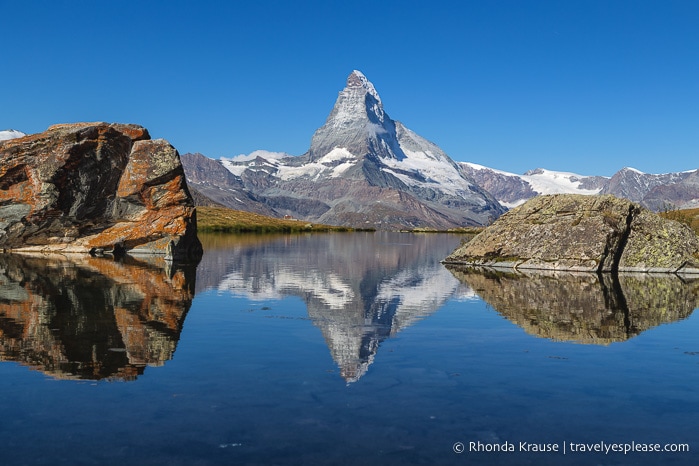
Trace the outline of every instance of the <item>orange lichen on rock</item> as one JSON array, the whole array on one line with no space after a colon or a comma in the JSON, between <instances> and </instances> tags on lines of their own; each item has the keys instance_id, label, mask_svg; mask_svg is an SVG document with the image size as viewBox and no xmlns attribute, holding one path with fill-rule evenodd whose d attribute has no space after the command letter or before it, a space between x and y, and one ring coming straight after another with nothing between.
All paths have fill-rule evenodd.
<instances>
[{"instance_id":1,"label":"orange lichen on rock","mask_svg":"<svg viewBox=\"0 0 699 466\"><path fill-rule=\"evenodd\" d=\"M177 150L164 140L151 140L146 128L134 125L98 123L77 123L51 126L46 132L0 143L0 249L16 251L32 251L72 253L113 253L134 252L165 255L176 260L197 260L201 255L201 245L196 234L196 214Z\"/></svg>"}]
</instances>

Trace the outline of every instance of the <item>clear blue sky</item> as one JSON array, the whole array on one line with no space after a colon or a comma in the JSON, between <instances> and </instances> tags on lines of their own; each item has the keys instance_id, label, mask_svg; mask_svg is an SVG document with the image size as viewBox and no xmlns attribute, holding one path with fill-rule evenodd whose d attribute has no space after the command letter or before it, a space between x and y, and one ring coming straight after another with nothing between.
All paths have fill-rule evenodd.
<instances>
[{"instance_id":1,"label":"clear blue sky","mask_svg":"<svg viewBox=\"0 0 699 466\"><path fill-rule=\"evenodd\" d=\"M439 145L455 160L470 161L517 173L539 167L606 176L627 165L653 174L699 168L699 0L662 0L452 1L341 1L63 1L1 0L0 128L38 133L54 123L82 121L132 122L146 126L153 136L167 139L181 152L200 152L214 159L263 149L300 155L307 150L314 130L322 125L352 69L361 70L375 85L390 116Z\"/></svg>"}]
</instances>

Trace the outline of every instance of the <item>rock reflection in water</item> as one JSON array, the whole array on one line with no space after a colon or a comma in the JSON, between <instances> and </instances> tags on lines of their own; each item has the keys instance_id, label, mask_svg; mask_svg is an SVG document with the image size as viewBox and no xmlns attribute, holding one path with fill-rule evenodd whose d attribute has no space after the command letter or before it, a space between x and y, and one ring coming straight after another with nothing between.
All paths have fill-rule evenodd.
<instances>
[{"instance_id":1,"label":"rock reflection in water","mask_svg":"<svg viewBox=\"0 0 699 466\"><path fill-rule=\"evenodd\" d=\"M157 366L172 358L188 310L194 295L195 268L169 268L165 261L155 259L148 263L128 257L118 262L103 258L34 257L0 254L0 360L19 362L58 378L134 380L148 366Z\"/></svg>"},{"instance_id":2,"label":"rock reflection in water","mask_svg":"<svg viewBox=\"0 0 699 466\"><path fill-rule=\"evenodd\" d=\"M387 233L353 233L349 234L306 235L263 237L202 235L201 239L207 252L202 260L197 283L202 288L215 288L254 300L280 299L286 296L299 296L306 304L309 318L320 329L343 378L348 382L354 382L364 375L371 364L382 341L434 312L459 290L459 282L441 265L440 260L459 243L460 237L449 235L426 235Z\"/></svg>"},{"instance_id":3,"label":"rock reflection in water","mask_svg":"<svg viewBox=\"0 0 699 466\"><path fill-rule=\"evenodd\" d=\"M447 267L461 282L469 285L481 298L499 313L532 335L559 341L574 341L579 343L604 345L629 339L652 327L686 318L699 304L699 280L684 279L674 274L653 275L649 274L621 274L617 277L611 274L561 273L547 272L522 274L477 270L456 266Z\"/></svg>"}]
</instances>

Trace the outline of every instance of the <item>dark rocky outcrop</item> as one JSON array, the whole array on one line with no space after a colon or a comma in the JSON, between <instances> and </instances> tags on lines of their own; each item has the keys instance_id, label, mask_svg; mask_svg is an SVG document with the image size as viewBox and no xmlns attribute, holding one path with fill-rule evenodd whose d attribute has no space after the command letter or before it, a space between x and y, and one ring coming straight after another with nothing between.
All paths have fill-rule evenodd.
<instances>
[{"instance_id":1,"label":"dark rocky outcrop","mask_svg":"<svg viewBox=\"0 0 699 466\"><path fill-rule=\"evenodd\" d=\"M590 196L568 194L537 197L504 215L471 241L454 251L444 262L455 264L467 264L500 268L570 270L597 272L617 272L621 271L699 273L699 239L689 227L678 222L664 219L634 203L611 196Z\"/></svg>"},{"instance_id":2,"label":"dark rocky outcrop","mask_svg":"<svg viewBox=\"0 0 699 466\"><path fill-rule=\"evenodd\" d=\"M198 260L201 256L201 245L196 234L196 213L177 151L163 139L151 140L146 128L135 125L96 123L78 123L53 126L43 133L0 142L0 248L18 252L105 253L119 254L127 252L163 255L174 260Z\"/></svg>"}]
</instances>

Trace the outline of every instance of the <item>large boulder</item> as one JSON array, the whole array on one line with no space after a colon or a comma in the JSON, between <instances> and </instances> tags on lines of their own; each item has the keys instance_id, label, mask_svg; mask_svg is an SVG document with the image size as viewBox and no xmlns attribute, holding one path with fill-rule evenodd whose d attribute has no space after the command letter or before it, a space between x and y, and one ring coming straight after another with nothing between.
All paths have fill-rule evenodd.
<instances>
[{"instance_id":1,"label":"large boulder","mask_svg":"<svg viewBox=\"0 0 699 466\"><path fill-rule=\"evenodd\" d=\"M537 197L505 214L471 241L461 246L445 259L444 263L477 265L501 268L571 270L598 272L615 272L622 271L699 273L699 238L687 225L666 219L632 202L610 196L590 196L570 194Z\"/></svg>"},{"instance_id":2,"label":"large boulder","mask_svg":"<svg viewBox=\"0 0 699 466\"><path fill-rule=\"evenodd\" d=\"M53 126L43 133L0 142L0 249L20 252L105 253L159 254L174 260L199 260L202 249L196 233L196 215L193 201L187 188L183 170L177 151L164 139L151 140L146 128L135 125L96 123L78 123Z\"/></svg>"}]
</instances>

